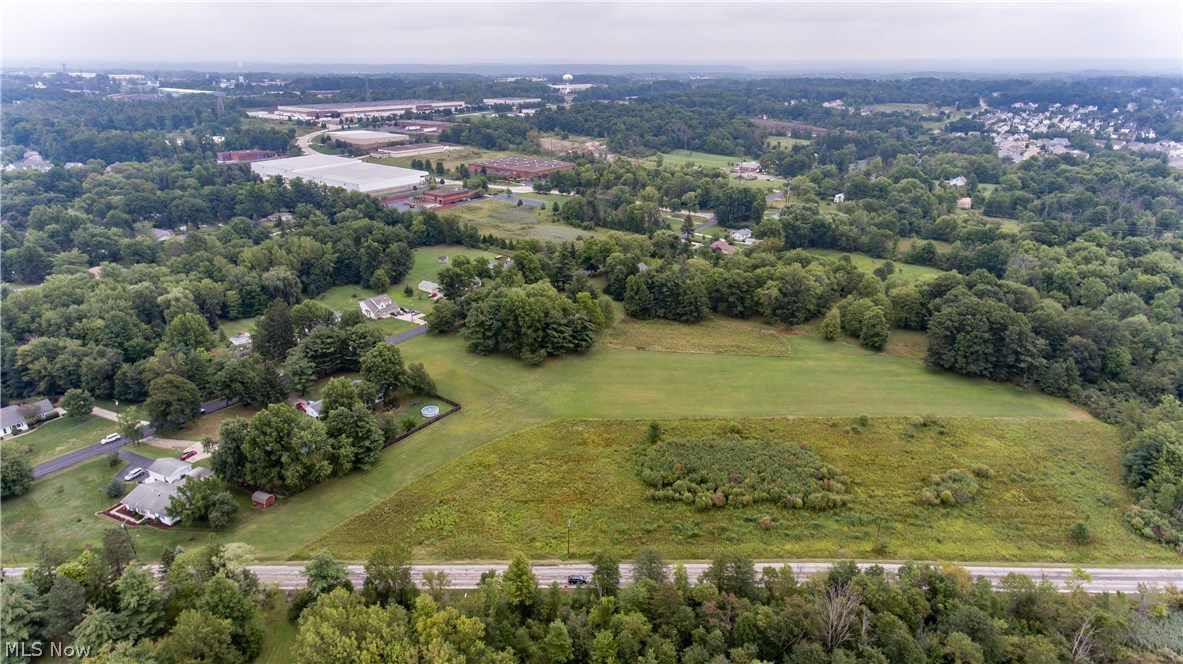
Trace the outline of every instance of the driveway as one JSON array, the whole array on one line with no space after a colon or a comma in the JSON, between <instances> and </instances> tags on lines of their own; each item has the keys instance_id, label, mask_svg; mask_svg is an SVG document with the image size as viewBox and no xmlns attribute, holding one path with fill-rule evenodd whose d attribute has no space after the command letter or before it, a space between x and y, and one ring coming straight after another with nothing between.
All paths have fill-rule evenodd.
<instances>
[{"instance_id":1,"label":"driveway","mask_svg":"<svg viewBox=\"0 0 1183 664\"><path fill-rule=\"evenodd\" d=\"M104 445L97 443L79 449L41 463L34 466L33 470L34 478L39 478L49 474L69 467L99 455L109 453L116 450L120 450L130 441L122 435L119 439ZM238 402L238 398L234 399L218 399L202 404L201 409L202 414L209 414L225 408ZM143 429L144 439L152 437L157 430L153 425Z\"/></svg>"},{"instance_id":2,"label":"driveway","mask_svg":"<svg viewBox=\"0 0 1183 664\"><path fill-rule=\"evenodd\" d=\"M424 333L428 330L429 325L425 323L423 325L388 336L385 340L388 343L393 344L397 344Z\"/></svg>"},{"instance_id":3,"label":"driveway","mask_svg":"<svg viewBox=\"0 0 1183 664\"><path fill-rule=\"evenodd\" d=\"M119 451L119 458L128 462L126 466L124 466L113 475L113 479L124 481L124 477L135 468L144 468L145 470L150 466L154 459L130 452L124 449ZM147 475L141 475L137 482L143 479Z\"/></svg>"}]
</instances>

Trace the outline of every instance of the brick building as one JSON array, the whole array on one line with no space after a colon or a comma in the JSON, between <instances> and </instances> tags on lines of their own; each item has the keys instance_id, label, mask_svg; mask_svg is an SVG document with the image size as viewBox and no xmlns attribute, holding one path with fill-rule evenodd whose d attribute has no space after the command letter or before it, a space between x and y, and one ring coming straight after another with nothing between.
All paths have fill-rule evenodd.
<instances>
[{"instance_id":1,"label":"brick building","mask_svg":"<svg viewBox=\"0 0 1183 664\"><path fill-rule=\"evenodd\" d=\"M450 205L465 201L474 198L476 194L473 190L457 187L448 187L423 192L420 197L422 203L428 205Z\"/></svg>"},{"instance_id":2,"label":"brick building","mask_svg":"<svg viewBox=\"0 0 1183 664\"><path fill-rule=\"evenodd\" d=\"M247 150L236 150L217 152L217 159L219 163L244 163L274 158L278 156L278 152L267 150L257 150L249 149Z\"/></svg>"}]
</instances>

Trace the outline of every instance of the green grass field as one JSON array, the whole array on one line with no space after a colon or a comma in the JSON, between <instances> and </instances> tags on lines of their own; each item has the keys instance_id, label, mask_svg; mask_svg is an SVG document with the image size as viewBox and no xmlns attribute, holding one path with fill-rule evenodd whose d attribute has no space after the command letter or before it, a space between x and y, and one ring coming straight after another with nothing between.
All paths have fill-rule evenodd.
<instances>
[{"instance_id":1,"label":"green grass field","mask_svg":"<svg viewBox=\"0 0 1183 664\"><path fill-rule=\"evenodd\" d=\"M811 142L805 139L801 139L784 136L769 136L765 142L765 147L771 149L790 149L795 146L800 145L807 145Z\"/></svg>"},{"instance_id":2,"label":"green grass field","mask_svg":"<svg viewBox=\"0 0 1183 664\"><path fill-rule=\"evenodd\" d=\"M897 270L889 277L888 282L910 283L925 278L937 276L944 271L934 268L893 261ZM858 253L845 252L827 249L812 249L805 249L805 253L832 258L837 258L848 254L855 266L864 271L869 272L880 266L885 261Z\"/></svg>"},{"instance_id":3,"label":"green grass field","mask_svg":"<svg viewBox=\"0 0 1183 664\"><path fill-rule=\"evenodd\" d=\"M646 445L646 422L590 420L554 422L501 439L410 485L374 509L341 525L318 542L340 557L358 559L386 541L406 541L414 546L416 559L507 559L520 550L537 559L565 558L567 518L573 522L571 558L585 559L602 549L627 557L643 546L657 546L672 558L705 558L723 550L738 550L756 558L836 558L1038 562L1166 562L1178 560L1170 550L1136 537L1122 522L1122 507L1128 500L1121 483L1120 438L1116 429L1100 423L1039 420L955 419L925 428L918 418L769 419L663 421L665 437L720 435L737 430L744 437L803 443L850 478L851 506L823 513L768 504L703 511L684 504L649 501L636 472L639 451ZM916 498L932 473L982 463L994 471L971 504L953 508L922 506ZM1085 521L1096 536L1096 542L1082 547L1069 542L1068 526ZM774 526L766 531L757 523L764 514L772 517ZM1097 500L1108 493L1110 505Z\"/></svg>"},{"instance_id":4,"label":"green grass field","mask_svg":"<svg viewBox=\"0 0 1183 664\"><path fill-rule=\"evenodd\" d=\"M677 150L670 152L662 153L663 165L670 166L679 166L691 162L699 166L718 168L728 170L737 163L745 160L739 157L686 150ZM643 160L651 164L656 164L656 156L651 156Z\"/></svg>"},{"instance_id":5,"label":"green grass field","mask_svg":"<svg viewBox=\"0 0 1183 664\"><path fill-rule=\"evenodd\" d=\"M717 354L643 351L601 346L586 354L551 360L539 368L502 356L481 357L467 352L460 336L421 335L399 345L406 362L423 362L445 395L463 404L463 410L384 451L371 469L335 479L289 498L264 512L247 508L238 513L236 524L218 538L255 545L262 560L300 559L339 538L338 525L377 507L401 488L488 442L551 420L567 418L633 418L841 416L860 413L872 416L924 415L1071 419L1082 417L1081 411L1066 402L1010 386L928 370L920 362L805 336L790 339L790 356L733 356ZM82 518L69 529L46 531L43 523L8 519L10 506L5 503L5 545L0 557L5 564L29 560L46 532L69 550L98 540L108 524L93 517L93 503L61 496L41 481L30 495L15 500L14 506L24 501L26 512L53 510L54 520ZM184 544L199 531L137 529L132 538L147 551L158 551L163 540ZM670 337L698 335L696 326L678 326L665 331ZM75 469L54 475L49 481L59 484L85 471ZM672 338L664 343L686 343Z\"/></svg>"},{"instance_id":6,"label":"green grass field","mask_svg":"<svg viewBox=\"0 0 1183 664\"><path fill-rule=\"evenodd\" d=\"M5 440L2 444L4 453L16 451L28 454L33 465L98 442L103 436L117 431L117 423L95 416L89 416L84 420L68 417L62 417L46 423L27 433L11 439Z\"/></svg>"},{"instance_id":7,"label":"green grass field","mask_svg":"<svg viewBox=\"0 0 1183 664\"><path fill-rule=\"evenodd\" d=\"M222 422L233 417L243 417L249 419L258 411L259 407L237 404L200 417L193 423L188 424L183 428L170 433L167 437L184 440L201 441L204 436L217 437L218 430Z\"/></svg>"},{"instance_id":8,"label":"green grass field","mask_svg":"<svg viewBox=\"0 0 1183 664\"><path fill-rule=\"evenodd\" d=\"M490 199L457 206L443 211L442 215L454 215L464 223L473 224L481 234L490 234L508 239L537 239L542 241L569 242L601 234L605 231L587 231L565 224L555 222L548 206L537 208L518 206L502 201ZM532 193L524 197L533 197Z\"/></svg>"},{"instance_id":9,"label":"green grass field","mask_svg":"<svg viewBox=\"0 0 1183 664\"><path fill-rule=\"evenodd\" d=\"M755 320L748 321L720 316L712 316L706 320L688 327L678 322L659 320L642 321L627 317L620 320L605 334L602 343L612 348L667 352L719 354L742 356L788 357L792 354L787 328L767 325Z\"/></svg>"}]
</instances>

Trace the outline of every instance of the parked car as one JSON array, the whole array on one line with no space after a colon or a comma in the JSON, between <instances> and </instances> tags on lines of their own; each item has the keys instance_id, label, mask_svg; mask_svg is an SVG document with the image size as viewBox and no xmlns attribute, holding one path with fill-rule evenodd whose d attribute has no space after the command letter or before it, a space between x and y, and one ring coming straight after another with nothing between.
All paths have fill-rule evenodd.
<instances>
[{"instance_id":1,"label":"parked car","mask_svg":"<svg viewBox=\"0 0 1183 664\"><path fill-rule=\"evenodd\" d=\"M582 575L569 575L567 581L568 585L575 586L581 585L585 585L589 583L589 581L586 576Z\"/></svg>"},{"instance_id":2,"label":"parked car","mask_svg":"<svg viewBox=\"0 0 1183 664\"><path fill-rule=\"evenodd\" d=\"M189 450L180 455L180 460L187 460L197 455L197 450Z\"/></svg>"},{"instance_id":3,"label":"parked car","mask_svg":"<svg viewBox=\"0 0 1183 664\"><path fill-rule=\"evenodd\" d=\"M306 413L306 402L301 402L297 403L295 407L301 411Z\"/></svg>"},{"instance_id":4,"label":"parked car","mask_svg":"<svg viewBox=\"0 0 1183 664\"><path fill-rule=\"evenodd\" d=\"M109 443L115 442L121 438L121 434L117 433L110 433L102 438L99 442L101 445L105 445Z\"/></svg>"},{"instance_id":5,"label":"parked car","mask_svg":"<svg viewBox=\"0 0 1183 664\"><path fill-rule=\"evenodd\" d=\"M145 469L141 467L137 467L129 472L123 477L124 481L132 481L145 473Z\"/></svg>"}]
</instances>

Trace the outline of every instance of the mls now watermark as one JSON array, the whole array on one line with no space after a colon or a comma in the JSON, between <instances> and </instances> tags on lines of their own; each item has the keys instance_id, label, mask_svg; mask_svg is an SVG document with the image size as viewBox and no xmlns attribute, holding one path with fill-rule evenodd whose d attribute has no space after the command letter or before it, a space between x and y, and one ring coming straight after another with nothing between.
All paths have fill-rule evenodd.
<instances>
[{"instance_id":1,"label":"mls now watermark","mask_svg":"<svg viewBox=\"0 0 1183 664\"><path fill-rule=\"evenodd\" d=\"M55 641L46 642L38 641L28 642L5 642L4 647L6 656L13 658L35 658L45 655L55 658L82 659L88 657L92 651L90 646L78 646Z\"/></svg>"}]
</instances>

